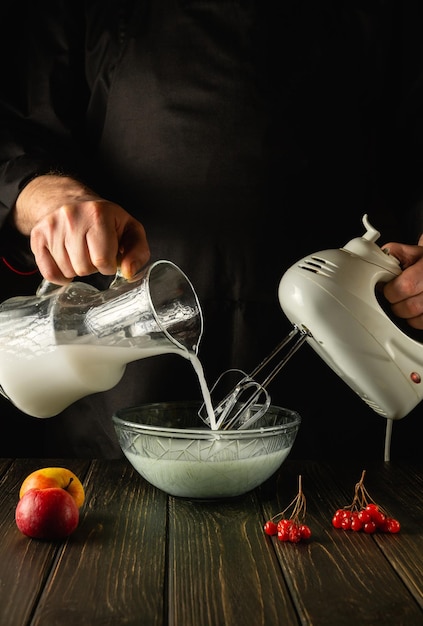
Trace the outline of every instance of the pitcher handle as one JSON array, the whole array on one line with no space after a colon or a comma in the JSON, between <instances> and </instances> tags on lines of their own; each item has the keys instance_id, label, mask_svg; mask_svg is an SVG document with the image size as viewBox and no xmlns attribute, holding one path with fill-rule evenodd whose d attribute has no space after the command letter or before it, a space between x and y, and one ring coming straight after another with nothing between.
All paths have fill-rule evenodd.
<instances>
[{"instance_id":1,"label":"pitcher handle","mask_svg":"<svg viewBox=\"0 0 423 626\"><path fill-rule=\"evenodd\" d=\"M42 296L51 295L53 292L63 288L63 285L59 285L52 283L45 279L43 279L36 291L36 296Z\"/></svg>"},{"instance_id":2,"label":"pitcher handle","mask_svg":"<svg viewBox=\"0 0 423 626\"><path fill-rule=\"evenodd\" d=\"M43 296L50 295L54 292L60 289L69 285L69 283L65 285L58 285L47 280L43 279L36 291L36 296ZM138 273L130 279L126 279L121 272L120 267L118 267L115 275L109 287L114 288L118 287L123 284L134 282L139 279L145 268Z\"/></svg>"},{"instance_id":3,"label":"pitcher handle","mask_svg":"<svg viewBox=\"0 0 423 626\"><path fill-rule=\"evenodd\" d=\"M149 267L149 264L147 264L139 271L135 275L128 279L124 277L121 271L120 266L118 266L115 276L109 287L113 289L125 284L130 284L138 281L143 278L145 274Z\"/></svg>"}]
</instances>

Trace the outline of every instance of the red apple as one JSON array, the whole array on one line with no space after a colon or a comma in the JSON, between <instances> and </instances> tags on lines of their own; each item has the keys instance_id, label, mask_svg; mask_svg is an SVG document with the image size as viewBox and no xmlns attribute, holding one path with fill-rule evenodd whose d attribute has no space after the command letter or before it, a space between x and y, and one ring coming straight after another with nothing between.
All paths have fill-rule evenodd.
<instances>
[{"instance_id":1,"label":"red apple","mask_svg":"<svg viewBox=\"0 0 423 626\"><path fill-rule=\"evenodd\" d=\"M34 471L26 477L21 486L19 494L20 498L30 489L44 489L54 487L59 487L68 492L74 499L78 507L81 508L85 498L84 488L77 476L72 472L66 468L58 467L46 467Z\"/></svg>"},{"instance_id":2,"label":"red apple","mask_svg":"<svg viewBox=\"0 0 423 626\"><path fill-rule=\"evenodd\" d=\"M79 521L79 509L73 497L64 489L60 487L50 487L43 489L29 489L18 502L15 513L16 524L21 532L29 537L48 540L63 539L70 535L77 528Z\"/></svg>"}]
</instances>

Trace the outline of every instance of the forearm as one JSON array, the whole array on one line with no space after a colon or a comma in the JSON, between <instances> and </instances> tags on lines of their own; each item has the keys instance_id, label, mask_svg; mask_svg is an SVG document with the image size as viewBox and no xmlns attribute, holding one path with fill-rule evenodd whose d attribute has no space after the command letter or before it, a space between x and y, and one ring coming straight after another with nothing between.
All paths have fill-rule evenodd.
<instances>
[{"instance_id":1,"label":"forearm","mask_svg":"<svg viewBox=\"0 0 423 626\"><path fill-rule=\"evenodd\" d=\"M89 199L95 199L99 196L79 181L67 176L52 174L40 176L29 182L20 193L12 210L10 218L13 225L21 234L29 236L34 226L47 215L66 204L71 204Z\"/></svg>"}]
</instances>

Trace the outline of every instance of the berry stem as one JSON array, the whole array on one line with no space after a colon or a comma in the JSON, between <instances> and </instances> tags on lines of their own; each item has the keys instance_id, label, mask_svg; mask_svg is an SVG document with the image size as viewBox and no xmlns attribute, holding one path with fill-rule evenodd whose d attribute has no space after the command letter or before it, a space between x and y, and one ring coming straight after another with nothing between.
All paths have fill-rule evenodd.
<instances>
[{"instance_id":1,"label":"berry stem","mask_svg":"<svg viewBox=\"0 0 423 626\"><path fill-rule=\"evenodd\" d=\"M295 522L298 522L304 520L306 512L306 499L303 492L302 485L302 477L303 476L299 475L298 480L298 493L285 509L271 518L271 522L278 518L283 518L287 512L292 508L292 512L289 517Z\"/></svg>"},{"instance_id":2,"label":"berry stem","mask_svg":"<svg viewBox=\"0 0 423 626\"><path fill-rule=\"evenodd\" d=\"M362 472L360 479L355 485L354 496L351 505L345 508L352 510L350 511L364 509L369 503L376 504L376 503L369 493L364 485L364 481L366 473L365 468ZM382 508L378 505L380 510L384 513L387 514Z\"/></svg>"}]
</instances>

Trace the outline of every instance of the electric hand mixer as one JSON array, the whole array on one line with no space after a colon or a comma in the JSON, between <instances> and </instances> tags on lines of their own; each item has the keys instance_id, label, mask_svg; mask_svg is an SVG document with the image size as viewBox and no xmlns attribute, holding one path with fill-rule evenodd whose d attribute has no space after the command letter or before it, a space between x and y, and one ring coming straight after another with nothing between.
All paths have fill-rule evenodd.
<instances>
[{"instance_id":1,"label":"electric hand mixer","mask_svg":"<svg viewBox=\"0 0 423 626\"><path fill-rule=\"evenodd\" d=\"M257 372L296 336L296 342L287 357L281 360L262 385L257 383L249 397L235 413L240 428L249 427L264 410L246 416L245 409L255 403L265 387L303 342L307 342L326 363L377 413L388 420L385 444L385 460L389 459L388 449L393 421L407 415L423 398L423 345L402 331L386 313L377 296L378 287L401 274L400 261L382 251L375 243L381 234L371 226L365 214L363 221L366 231L362 237L353 239L342 248L326 250L304 257L287 270L280 281L278 294L282 309L295 328L290 334L252 374L246 375L217 408L219 413L228 414L228 407L238 400Z\"/></svg>"}]
</instances>

